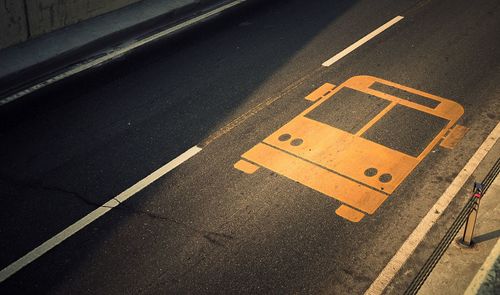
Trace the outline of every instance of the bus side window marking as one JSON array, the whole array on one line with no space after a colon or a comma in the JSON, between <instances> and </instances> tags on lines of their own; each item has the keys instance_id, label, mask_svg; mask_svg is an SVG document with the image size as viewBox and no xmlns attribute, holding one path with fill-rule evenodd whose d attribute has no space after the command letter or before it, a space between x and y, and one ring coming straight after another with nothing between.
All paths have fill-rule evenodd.
<instances>
[{"instance_id":1,"label":"bus side window marking","mask_svg":"<svg viewBox=\"0 0 500 295\"><path fill-rule=\"evenodd\" d=\"M445 148L452 149L457 145L460 140L464 137L469 128L460 125L456 125L453 129L451 129L449 133L445 136L443 140L441 141L440 146Z\"/></svg>"},{"instance_id":2,"label":"bus side window marking","mask_svg":"<svg viewBox=\"0 0 500 295\"><path fill-rule=\"evenodd\" d=\"M325 83L314 91L305 97L305 99L310 101L315 102L324 97L326 97L330 95L335 87L335 85L329 83Z\"/></svg>"}]
</instances>

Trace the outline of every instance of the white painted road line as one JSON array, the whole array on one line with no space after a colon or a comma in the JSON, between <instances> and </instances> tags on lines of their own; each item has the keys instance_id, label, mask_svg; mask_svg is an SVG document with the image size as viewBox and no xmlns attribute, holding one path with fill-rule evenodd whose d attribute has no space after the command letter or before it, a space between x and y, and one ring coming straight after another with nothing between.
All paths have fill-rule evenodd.
<instances>
[{"instance_id":1,"label":"white painted road line","mask_svg":"<svg viewBox=\"0 0 500 295\"><path fill-rule=\"evenodd\" d=\"M180 30L200 22L235 6L247 1L248 0L236 0L215 9L193 18L167 29L133 43L125 47L119 48L103 56L78 65L65 72L37 84L0 100L0 106L4 105L26 95L34 92L44 87L91 68L96 67L104 63L117 58L137 48L164 37L172 34Z\"/></svg>"},{"instance_id":2,"label":"white painted road line","mask_svg":"<svg viewBox=\"0 0 500 295\"><path fill-rule=\"evenodd\" d=\"M492 269L497 260L500 256L500 239L498 239L494 247L473 279L464 293L464 295L474 295L479 293L479 290L482 284L485 280L488 274Z\"/></svg>"},{"instance_id":3,"label":"white painted road line","mask_svg":"<svg viewBox=\"0 0 500 295\"><path fill-rule=\"evenodd\" d=\"M152 173L129 188L90 213L48 240L19 259L0 271L0 283L4 281L11 276L32 262L40 257L59 244L79 231L128 199L161 177L191 158L202 150L200 147L194 146L168 163Z\"/></svg>"},{"instance_id":4,"label":"white painted road line","mask_svg":"<svg viewBox=\"0 0 500 295\"><path fill-rule=\"evenodd\" d=\"M468 162L423 219L407 239L378 276L365 293L366 295L382 294L385 289L408 259L426 235L431 228L436 222L475 170L491 148L493 147L500 135L500 124L499 122L493 130Z\"/></svg>"},{"instance_id":5,"label":"white painted road line","mask_svg":"<svg viewBox=\"0 0 500 295\"><path fill-rule=\"evenodd\" d=\"M378 35L404 18L403 16L397 16L375 30L370 33L351 45L340 52L322 64L325 68L330 66L350 53L362 45Z\"/></svg>"}]
</instances>

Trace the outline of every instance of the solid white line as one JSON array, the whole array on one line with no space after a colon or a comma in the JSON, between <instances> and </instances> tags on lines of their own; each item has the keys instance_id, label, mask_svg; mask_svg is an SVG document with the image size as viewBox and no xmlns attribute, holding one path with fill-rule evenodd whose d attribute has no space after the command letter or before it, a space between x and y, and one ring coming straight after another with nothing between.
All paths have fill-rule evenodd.
<instances>
[{"instance_id":1,"label":"solid white line","mask_svg":"<svg viewBox=\"0 0 500 295\"><path fill-rule=\"evenodd\" d=\"M480 288L482 284L485 280L488 274L492 269L500 255L500 239L498 239L494 247L473 279L464 293L464 294L469 295L478 294Z\"/></svg>"},{"instance_id":2,"label":"solid white line","mask_svg":"<svg viewBox=\"0 0 500 295\"><path fill-rule=\"evenodd\" d=\"M428 232L448 206L483 159L496 142L500 135L500 124L499 122L493 130L468 162L460 172L442 195L403 244L364 294L382 294L384 290L392 280L420 243Z\"/></svg>"},{"instance_id":3,"label":"solid white line","mask_svg":"<svg viewBox=\"0 0 500 295\"><path fill-rule=\"evenodd\" d=\"M14 94L1 100L0 101L0 106L4 105L44 87L91 68L95 67L119 57L137 48L176 32L182 29L204 20L242 3L248 0L237 0L222 6L203 14L167 29L133 43L125 47L119 48L99 58L80 64L69 70L37 84Z\"/></svg>"},{"instance_id":4,"label":"solid white line","mask_svg":"<svg viewBox=\"0 0 500 295\"><path fill-rule=\"evenodd\" d=\"M378 28L362 38L353 44L343 50L322 64L324 67L328 67L347 55L362 45L378 35L384 31L404 18L403 16L397 16Z\"/></svg>"},{"instance_id":5,"label":"solid white line","mask_svg":"<svg viewBox=\"0 0 500 295\"><path fill-rule=\"evenodd\" d=\"M149 185L198 153L202 150L200 147L194 146L162 167L155 171L126 190L110 200L84 217L65 229L42 244L25 255L2 270L0 272L0 283L4 281L11 276L32 262L40 257L59 244L99 218Z\"/></svg>"}]
</instances>

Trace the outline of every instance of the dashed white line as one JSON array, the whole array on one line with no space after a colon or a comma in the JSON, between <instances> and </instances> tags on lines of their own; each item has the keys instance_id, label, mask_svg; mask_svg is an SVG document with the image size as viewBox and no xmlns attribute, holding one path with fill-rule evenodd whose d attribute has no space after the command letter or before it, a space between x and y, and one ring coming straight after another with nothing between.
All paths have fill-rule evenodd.
<instances>
[{"instance_id":1,"label":"dashed white line","mask_svg":"<svg viewBox=\"0 0 500 295\"><path fill-rule=\"evenodd\" d=\"M442 195L403 244L364 294L372 295L377 294L382 294L385 289L389 284L420 243L448 206L475 170L491 148L493 147L500 135L500 122L496 126L472 157L460 172Z\"/></svg>"},{"instance_id":2,"label":"dashed white line","mask_svg":"<svg viewBox=\"0 0 500 295\"><path fill-rule=\"evenodd\" d=\"M378 35L404 18L403 16L397 16L378 28L362 38L326 61L322 64L325 68L330 66L350 53L362 45Z\"/></svg>"},{"instance_id":3,"label":"dashed white line","mask_svg":"<svg viewBox=\"0 0 500 295\"><path fill-rule=\"evenodd\" d=\"M202 150L200 147L194 146L174 159L152 173L129 188L107 202L76 222L31 251L19 259L0 271L0 283L4 281L11 276L52 249L53 248L79 231L128 199L161 177L191 158Z\"/></svg>"}]
</instances>

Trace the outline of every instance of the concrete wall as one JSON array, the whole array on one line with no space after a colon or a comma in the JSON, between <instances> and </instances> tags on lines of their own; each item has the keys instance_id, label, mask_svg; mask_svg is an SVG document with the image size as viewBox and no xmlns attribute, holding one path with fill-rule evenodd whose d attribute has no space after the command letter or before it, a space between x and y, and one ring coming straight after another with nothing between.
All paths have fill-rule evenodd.
<instances>
[{"instance_id":1,"label":"concrete wall","mask_svg":"<svg viewBox=\"0 0 500 295\"><path fill-rule=\"evenodd\" d=\"M142 0L0 0L0 49L49 32L101 14L112 11Z\"/></svg>"},{"instance_id":2,"label":"concrete wall","mask_svg":"<svg viewBox=\"0 0 500 295\"><path fill-rule=\"evenodd\" d=\"M28 37L27 23L24 2L21 0L0 0L0 48L26 40Z\"/></svg>"}]
</instances>

